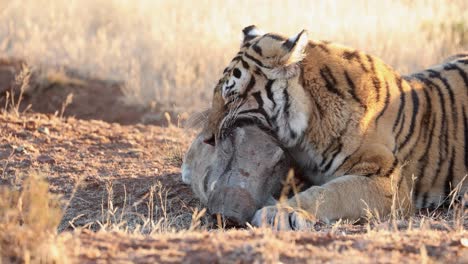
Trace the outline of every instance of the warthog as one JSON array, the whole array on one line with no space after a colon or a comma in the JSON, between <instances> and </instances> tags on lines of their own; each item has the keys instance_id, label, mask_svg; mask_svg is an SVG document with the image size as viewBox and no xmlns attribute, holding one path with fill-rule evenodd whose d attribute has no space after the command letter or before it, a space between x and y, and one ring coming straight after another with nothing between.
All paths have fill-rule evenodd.
<instances>
[{"instance_id":1,"label":"warthog","mask_svg":"<svg viewBox=\"0 0 468 264\"><path fill-rule=\"evenodd\" d=\"M190 184L194 193L208 209L211 214L221 214L226 222L235 225L242 225L251 220L257 210L267 205L274 205L281 192L285 178L292 165L290 157L271 136L254 126L247 126L234 129L225 139L214 146L204 143L202 133L196 138L186 154L182 168L182 178L185 183Z\"/></svg>"}]
</instances>

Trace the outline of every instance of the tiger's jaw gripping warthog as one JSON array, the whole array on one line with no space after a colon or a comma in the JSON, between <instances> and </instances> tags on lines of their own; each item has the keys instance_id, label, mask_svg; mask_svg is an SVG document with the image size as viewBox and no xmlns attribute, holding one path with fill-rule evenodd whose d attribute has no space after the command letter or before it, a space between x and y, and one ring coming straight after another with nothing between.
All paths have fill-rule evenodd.
<instances>
[{"instance_id":1,"label":"tiger's jaw gripping warthog","mask_svg":"<svg viewBox=\"0 0 468 264\"><path fill-rule=\"evenodd\" d=\"M264 206L273 204L280 193L286 176L291 165L289 157L275 140L257 127L249 126L234 129L225 139L214 146L204 143L201 134L194 140L185 157L182 167L182 178L185 183L190 184L195 194L208 209L211 214L221 214L227 222L236 225L242 225L251 220L257 210Z\"/></svg>"}]
</instances>

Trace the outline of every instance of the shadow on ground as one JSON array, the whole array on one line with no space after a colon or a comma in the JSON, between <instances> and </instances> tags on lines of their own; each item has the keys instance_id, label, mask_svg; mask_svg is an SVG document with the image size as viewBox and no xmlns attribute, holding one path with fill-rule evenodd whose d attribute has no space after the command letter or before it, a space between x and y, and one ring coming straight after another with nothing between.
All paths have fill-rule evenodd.
<instances>
[{"instance_id":1,"label":"shadow on ground","mask_svg":"<svg viewBox=\"0 0 468 264\"><path fill-rule=\"evenodd\" d=\"M59 231L69 230L76 226L86 226L96 230L102 227L109 228L117 226L131 230L139 228L145 232L157 229L161 231L188 229L190 226L193 208L198 206L198 200L193 198L190 187L181 183L179 174L166 174L166 175L135 178L126 178L110 180L99 180L92 178L83 180L77 187L66 209L61 223L58 227Z\"/></svg>"},{"instance_id":2,"label":"shadow on ground","mask_svg":"<svg viewBox=\"0 0 468 264\"><path fill-rule=\"evenodd\" d=\"M21 78L22 71L26 69L31 72L20 106L21 111L28 107L34 112L52 114L56 113L65 116L73 116L80 119L89 120L102 120L110 123L114 122L126 125L140 123L145 124L168 125L166 114L167 112L172 120L184 119L187 114L178 115L170 106L163 106L160 102L154 103L131 102L125 92L125 84L121 82L86 78L80 76L70 70L40 69L33 71L28 67L25 61L13 59L0 59L0 106L5 106L6 93L15 94L15 101L17 101L24 78Z\"/></svg>"}]
</instances>

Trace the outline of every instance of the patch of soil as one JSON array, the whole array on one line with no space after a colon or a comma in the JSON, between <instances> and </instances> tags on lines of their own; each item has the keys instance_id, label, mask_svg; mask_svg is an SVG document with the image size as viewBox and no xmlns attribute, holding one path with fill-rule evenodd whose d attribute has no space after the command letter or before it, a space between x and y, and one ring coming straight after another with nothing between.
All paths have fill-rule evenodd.
<instances>
[{"instance_id":1,"label":"patch of soil","mask_svg":"<svg viewBox=\"0 0 468 264\"><path fill-rule=\"evenodd\" d=\"M80 248L72 253L74 259L81 263L104 262L162 263L329 263L418 263L432 261L440 263L465 263L468 258L468 249L461 244L462 234L449 235L445 232L435 231L427 232L419 230L397 233L387 232L353 235L346 235L333 233L291 232L274 232L262 229L253 230L236 230L208 232L204 231L178 233L174 234L168 233L151 237L131 236L120 233L93 233L86 231L76 233L68 242L71 246L79 240ZM88 249L99 248L99 254Z\"/></svg>"},{"instance_id":2,"label":"patch of soil","mask_svg":"<svg viewBox=\"0 0 468 264\"><path fill-rule=\"evenodd\" d=\"M60 195L65 202L65 215L58 230L66 230L76 226L91 224L93 228L98 228L98 222L103 223L129 221L133 227L151 216L157 222L161 218L172 220L174 215L178 215L177 222L166 223L172 228L180 229L189 228L193 209L199 205L198 200L193 197L189 186L183 184L179 172L183 154L193 136L193 132L189 132L173 127L165 128L149 125L124 126L116 123L112 124L101 121L86 121L73 118L59 118L53 115L37 114L26 114L18 117L12 114L0 115L0 184L8 185L14 188L20 188L24 177L35 171L46 176L50 184L50 191ZM147 204L151 204L153 212L149 215Z\"/></svg>"}]
</instances>

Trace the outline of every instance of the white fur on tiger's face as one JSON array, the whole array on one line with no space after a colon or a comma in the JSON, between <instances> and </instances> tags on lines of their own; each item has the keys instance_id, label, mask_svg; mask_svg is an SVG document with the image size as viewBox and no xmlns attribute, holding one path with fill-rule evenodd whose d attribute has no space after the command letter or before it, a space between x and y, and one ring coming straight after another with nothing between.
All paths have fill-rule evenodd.
<instances>
[{"instance_id":1,"label":"white fur on tiger's face","mask_svg":"<svg viewBox=\"0 0 468 264\"><path fill-rule=\"evenodd\" d=\"M296 212L307 212L324 221L340 219L357 219L365 216L370 211L388 216L395 200L402 212L408 214L415 208L438 206L448 199L449 194L455 191L466 193L468 122L468 57L461 55L449 61L421 72L402 77L380 59L353 49L327 42L309 40L305 30L290 38L272 33L264 34L254 26L243 29L244 39L240 49L224 72L220 83L215 90L210 118L212 125L204 129L213 135L215 145L222 143L234 129L248 125L252 125L273 135L308 175L310 182L316 185L298 194L287 202L287 207L295 210L267 207L260 210L252 220L253 224L270 223L274 216L289 215L291 222L284 225L284 229L301 229L303 217Z\"/></svg>"}]
</instances>

